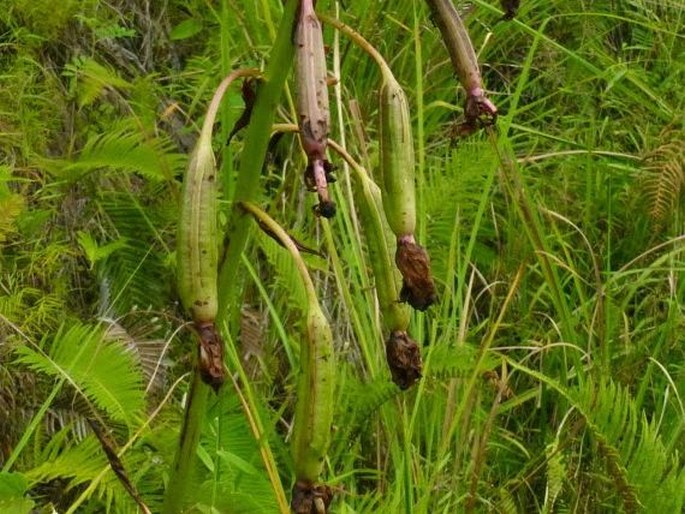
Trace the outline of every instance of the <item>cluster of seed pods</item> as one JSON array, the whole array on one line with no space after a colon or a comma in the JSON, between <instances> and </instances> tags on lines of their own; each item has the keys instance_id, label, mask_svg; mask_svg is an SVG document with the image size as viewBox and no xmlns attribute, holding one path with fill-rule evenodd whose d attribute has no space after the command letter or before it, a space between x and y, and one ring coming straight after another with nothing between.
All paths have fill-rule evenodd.
<instances>
[{"instance_id":1,"label":"cluster of seed pods","mask_svg":"<svg viewBox=\"0 0 685 514\"><path fill-rule=\"evenodd\" d=\"M416 240L415 162L409 105L406 95L386 64L376 53L382 71L382 82L379 92L380 178L378 185L360 167L355 188L360 216L363 223L384 326L386 357L393 381L403 390L420 380L422 368L419 346L408 334L410 316L406 304L423 312L436 301L436 288L432 277L428 253ZM199 369L203 380L217 390L224 381L223 344L214 323L217 312L217 171L211 144L212 128L220 99L229 83L242 73L238 72L228 77L219 88L211 104L185 178L178 238L178 285L182 303L191 314L199 340ZM331 329L316 298L313 285L305 271L300 271L309 291L305 340L301 346L301 370L298 386L298 400L292 438L292 451L296 477L291 506L296 514L325 514L332 499L331 489L318 481L329 445L334 401L334 360ZM308 161L304 179L307 187L318 194L315 214L327 218L334 216L337 207L330 197L329 184L334 181L332 166L326 157L329 131L329 109L326 62L321 23L315 11L315 0L299 0L299 8L293 33L299 134ZM484 92L475 52L465 28L450 0L427 0L447 47L457 75L466 91L463 132L470 133L483 124L496 121L497 109ZM255 206L244 206L270 234L280 233L279 227ZM297 260L297 243L280 234L279 238ZM519 6L517 1L507 0L507 17ZM394 266L389 243L395 239ZM248 111L243 124L249 121Z\"/></svg>"}]
</instances>

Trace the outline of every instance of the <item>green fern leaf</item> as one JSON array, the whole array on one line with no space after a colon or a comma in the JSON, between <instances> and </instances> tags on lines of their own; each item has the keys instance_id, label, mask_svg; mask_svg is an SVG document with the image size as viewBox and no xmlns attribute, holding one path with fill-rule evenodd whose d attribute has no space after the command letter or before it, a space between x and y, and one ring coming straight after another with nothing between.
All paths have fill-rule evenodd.
<instances>
[{"instance_id":1,"label":"green fern leaf","mask_svg":"<svg viewBox=\"0 0 685 514\"><path fill-rule=\"evenodd\" d=\"M113 128L109 132L89 137L76 160L70 162L56 161L45 163L47 167L68 180L74 181L93 171L101 169L122 171L128 173L137 173L151 181L158 182L169 180L183 169L187 158L181 154L173 152L173 146L168 139L146 134L136 127L127 122L123 122L120 127Z\"/></svg>"},{"instance_id":2,"label":"green fern leaf","mask_svg":"<svg viewBox=\"0 0 685 514\"><path fill-rule=\"evenodd\" d=\"M93 403L104 410L114 419L125 423L130 426L135 425L145 406L144 391L141 372L136 365L134 357L126 347L115 342L107 342L102 327L86 325L79 322L63 326L49 343L41 346L49 348L48 353L34 349L27 345L19 346L16 351L19 355L18 362L28 366L35 371L56 377L64 377Z\"/></svg>"}]
</instances>

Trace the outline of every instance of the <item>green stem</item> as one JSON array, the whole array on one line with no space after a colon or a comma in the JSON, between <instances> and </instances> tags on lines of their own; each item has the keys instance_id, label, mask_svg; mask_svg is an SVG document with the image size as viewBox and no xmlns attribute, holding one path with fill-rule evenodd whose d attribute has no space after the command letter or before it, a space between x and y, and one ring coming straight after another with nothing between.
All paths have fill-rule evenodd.
<instances>
[{"instance_id":1,"label":"green stem","mask_svg":"<svg viewBox=\"0 0 685 514\"><path fill-rule=\"evenodd\" d=\"M237 206L242 202L251 201L256 198L261 174L276 109L288 74L294 58L294 49L292 37L299 1L290 0L286 3L283 16L272 50L264 81L259 88L247 132L238 174L233 202L233 206L227 233L230 239L225 258L221 265L219 275L219 298L218 325L222 325L230 317L229 306L235 307L238 303L235 297L239 290L237 281L241 255L245 249L252 226L244 211Z\"/></svg>"},{"instance_id":2,"label":"green stem","mask_svg":"<svg viewBox=\"0 0 685 514\"><path fill-rule=\"evenodd\" d=\"M344 34L361 49L365 52L376 62L380 69L383 77L393 77L392 71L384 58L377 49L358 32L346 24L335 18L325 14L319 14L318 16L321 21L334 27L335 29Z\"/></svg>"},{"instance_id":3,"label":"green stem","mask_svg":"<svg viewBox=\"0 0 685 514\"><path fill-rule=\"evenodd\" d=\"M188 487L191 483L191 473L195 460L196 450L202 427L210 387L202 381L200 374L196 369L194 374L188 398L182 430L179 449L176 454L170 478L166 488L165 498L162 510L162 514L175 514L181 512Z\"/></svg>"}]
</instances>

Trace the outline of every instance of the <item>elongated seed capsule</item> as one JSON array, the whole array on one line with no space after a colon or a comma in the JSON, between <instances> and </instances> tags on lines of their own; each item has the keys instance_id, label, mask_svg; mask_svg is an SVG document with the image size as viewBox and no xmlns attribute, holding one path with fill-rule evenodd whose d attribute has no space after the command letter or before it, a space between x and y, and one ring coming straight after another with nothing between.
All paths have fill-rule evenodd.
<instances>
[{"instance_id":1,"label":"elongated seed capsule","mask_svg":"<svg viewBox=\"0 0 685 514\"><path fill-rule=\"evenodd\" d=\"M410 317L408 307L398 302L400 287L399 274L391 257L390 244L394 239L386 230L382 205L381 190L368 176L358 176L355 182L356 201L367 244L367 251L375 282L376 291L385 331L389 333L395 330L406 331L409 325Z\"/></svg>"},{"instance_id":2,"label":"elongated seed capsule","mask_svg":"<svg viewBox=\"0 0 685 514\"><path fill-rule=\"evenodd\" d=\"M370 263L375 281L375 288L381 310L384 333L388 334L385 344L387 362L394 382L402 389L407 389L421 377L422 362L418 345L409 337L407 330L409 323L409 312L406 306L397 301L399 289L399 274L392 262L390 243L393 237L383 214L381 191L369 176L365 169L356 162L344 149L334 142L330 141L332 148L342 156L354 172L353 192L361 223L364 228L365 241Z\"/></svg>"},{"instance_id":3,"label":"elongated seed capsule","mask_svg":"<svg viewBox=\"0 0 685 514\"><path fill-rule=\"evenodd\" d=\"M451 59L455 71L459 80L466 91L466 99L464 108L466 129L474 130L479 118L482 114L492 122L497 117L497 108L487 97L483 88L481 75L476 54L469 34L451 0L427 0L434 16L434 20L441 34Z\"/></svg>"},{"instance_id":4,"label":"elongated seed capsule","mask_svg":"<svg viewBox=\"0 0 685 514\"><path fill-rule=\"evenodd\" d=\"M177 242L177 269L179 294L182 304L191 314L195 323L204 323L213 322L217 313L217 276L218 256L217 233L217 196L216 165L211 143L211 132L207 133L202 132L193 152L184 182Z\"/></svg>"},{"instance_id":5,"label":"elongated seed capsule","mask_svg":"<svg viewBox=\"0 0 685 514\"><path fill-rule=\"evenodd\" d=\"M375 281L375 286L383 321L385 332L389 334L385 343L386 349L386 359L394 382L402 389L407 389L419 380L421 376L422 364L419 347L409 336L407 332L410 318L408 308L397 300L400 292L397 269L393 266L388 241L387 232L384 228L381 201L381 192L377 185L367 176L358 176L355 182L356 203L365 231L368 255Z\"/></svg>"},{"instance_id":6,"label":"elongated seed capsule","mask_svg":"<svg viewBox=\"0 0 685 514\"><path fill-rule=\"evenodd\" d=\"M400 294L400 300L405 301L418 310L425 310L436 300L435 287L432 279L428 254L415 240L414 233L416 225L415 180L415 163L408 102L403 90L392 74L384 71L380 94L380 133L381 171L383 187L383 206L389 224L397 239L397 249L395 261L403 279L403 284Z\"/></svg>"},{"instance_id":7,"label":"elongated seed capsule","mask_svg":"<svg viewBox=\"0 0 685 514\"><path fill-rule=\"evenodd\" d=\"M321 472L330 440L330 434L334 405L334 366L332 336L330 326L320 307L316 305L308 305L308 312L306 318L306 338L301 347L301 374L298 384L298 396L293 433L292 448L297 480L313 483L317 480Z\"/></svg>"},{"instance_id":8,"label":"elongated seed capsule","mask_svg":"<svg viewBox=\"0 0 685 514\"><path fill-rule=\"evenodd\" d=\"M271 235L277 237L292 255L306 290L307 300L305 319L305 336L300 346L300 374L298 378L297 399L291 446L296 478L291 505L295 513L325 512L332 498L332 492L326 485L317 483L328 450L334 410L335 368L333 345L333 338L330 326L320 306L313 283L296 245L287 233L272 219L254 204L245 203L241 206L248 212L253 215L260 225L266 227Z\"/></svg>"},{"instance_id":9,"label":"elongated seed capsule","mask_svg":"<svg viewBox=\"0 0 685 514\"><path fill-rule=\"evenodd\" d=\"M331 167L325 157L329 130L329 106L325 52L321 25L314 10L313 0L301 0L299 18L295 33L295 46L298 120L302 145L308 159L305 181L310 190L317 191L320 203L316 208L316 213L328 218L335 214L335 205L330 198L328 189Z\"/></svg>"},{"instance_id":10,"label":"elongated seed capsule","mask_svg":"<svg viewBox=\"0 0 685 514\"><path fill-rule=\"evenodd\" d=\"M415 160L408 101L402 88L393 76L385 73L379 94L380 100L380 133L381 171L383 187L383 205L389 225L397 237L414 234L416 226L415 176Z\"/></svg>"},{"instance_id":11,"label":"elongated seed capsule","mask_svg":"<svg viewBox=\"0 0 685 514\"><path fill-rule=\"evenodd\" d=\"M224 79L217 89L207 111L201 132L191 157L184 179L177 237L177 284L181 303L191 315L200 340L199 351L199 366L203 381L218 389L224 380L223 353L223 343L214 323L218 308L217 280L218 276L218 245L217 222L218 188L216 163L212 147L212 129L222 97L229 85L240 76L255 76L256 70L237 70Z\"/></svg>"}]
</instances>

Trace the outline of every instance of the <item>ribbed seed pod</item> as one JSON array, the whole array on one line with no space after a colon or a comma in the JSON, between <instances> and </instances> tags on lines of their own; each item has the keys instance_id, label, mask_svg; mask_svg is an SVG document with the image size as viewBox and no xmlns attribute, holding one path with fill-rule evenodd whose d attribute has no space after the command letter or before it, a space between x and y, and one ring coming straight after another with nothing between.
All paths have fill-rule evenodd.
<instances>
[{"instance_id":1,"label":"ribbed seed pod","mask_svg":"<svg viewBox=\"0 0 685 514\"><path fill-rule=\"evenodd\" d=\"M196 323L213 322L217 313L217 273L218 259L217 236L217 191L215 158L212 150L211 133L206 136L201 136L192 155L183 186L183 192L177 240L177 270L179 294L182 304L191 314Z\"/></svg>"},{"instance_id":2,"label":"ribbed seed pod","mask_svg":"<svg viewBox=\"0 0 685 514\"><path fill-rule=\"evenodd\" d=\"M463 133L469 133L474 131L483 116L488 123L493 123L497 115L497 108L487 97L483 88L481 75L476 54L469 34L451 0L426 0L432 10L434 20L441 34L451 59L455 71L459 80L466 91L466 98L464 108L465 121L462 128Z\"/></svg>"},{"instance_id":3,"label":"ribbed seed pod","mask_svg":"<svg viewBox=\"0 0 685 514\"><path fill-rule=\"evenodd\" d=\"M414 234L416 226L415 175L415 159L411 129L411 121L408 100L403 90L394 77L385 74L380 90L380 129L381 170L383 187L383 205L389 225L397 237Z\"/></svg>"},{"instance_id":4,"label":"ribbed seed pod","mask_svg":"<svg viewBox=\"0 0 685 514\"><path fill-rule=\"evenodd\" d=\"M321 25L316 15L312 0L301 0L298 22L295 33L295 45L297 96L298 122L303 149L308 157L308 164L305 174L305 183L309 189L318 193L320 203L315 209L316 214L329 218L335 214L335 205L330 198L327 182L335 180L330 175L332 167L325 158L329 129L329 106L325 52Z\"/></svg>"},{"instance_id":5,"label":"ribbed seed pod","mask_svg":"<svg viewBox=\"0 0 685 514\"><path fill-rule=\"evenodd\" d=\"M406 330L409 324L410 316L407 306L398 302L400 287L399 274L390 254L390 243L394 238L388 233L382 206L381 190L370 178L364 177L355 182L356 201L367 244L368 257L373 273L380 310L383 317L383 326L388 333L397 330Z\"/></svg>"},{"instance_id":6,"label":"ribbed seed pod","mask_svg":"<svg viewBox=\"0 0 685 514\"><path fill-rule=\"evenodd\" d=\"M203 381L217 390L225 379L223 360L224 350L223 343L215 325L218 306L218 234L217 226L218 186L216 164L212 146L212 129L221 100L228 87L238 77L256 75L256 70L236 70L223 80L217 89L208 108L201 132L191 157L184 179L177 238L177 284L181 303L191 315L200 340L199 351L199 368Z\"/></svg>"},{"instance_id":7,"label":"ribbed seed pod","mask_svg":"<svg viewBox=\"0 0 685 514\"><path fill-rule=\"evenodd\" d=\"M301 374L298 385L298 397L293 432L292 447L296 476L299 481L313 483L317 481L322 469L325 456L329 445L334 406L333 396L334 390L334 364L332 334L328 321L318 304L309 305L306 320L306 340L302 342L301 353Z\"/></svg>"},{"instance_id":8,"label":"ribbed seed pod","mask_svg":"<svg viewBox=\"0 0 685 514\"><path fill-rule=\"evenodd\" d=\"M307 294L307 302L305 318L305 336L300 346L300 374L298 378L297 402L292 433L291 447L296 477L291 504L294 513L325 513L332 498L332 491L327 485L317 483L322 470L329 444L334 410L335 372L335 361L331 328L320 306L313 283L295 242L276 222L254 204L245 203L241 206L254 216L262 228L266 229L270 236L277 238L293 257Z\"/></svg>"},{"instance_id":9,"label":"ribbed seed pod","mask_svg":"<svg viewBox=\"0 0 685 514\"><path fill-rule=\"evenodd\" d=\"M384 72L383 83L380 90L380 135L381 169L383 188L383 207L389 224L397 239L397 249L395 261L403 278L403 285L400 294L400 301L406 301L416 309L425 310L436 300L435 288L431 274L428 254L414 239L416 222L415 183L415 164L409 107L405 93L391 74Z\"/></svg>"},{"instance_id":10,"label":"ribbed seed pod","mask_svg":"<svg viewBox=\"0 0 685 514\"><path fill-rule=\"evenodd\" d=\"M397 301L399 292L397 271L392 262L382 215L381 192L377 185L366 176L359 176L355 189L357 196L356 202L366 237L368 254L374 276L376 291L383 319L384 331L389 334L386 344L386 357L393 381L402 389L407 389L419 380L421 376L422 364L419 347L407 334L410 318L407 307Z\"/></svg>"}]
</instances>

